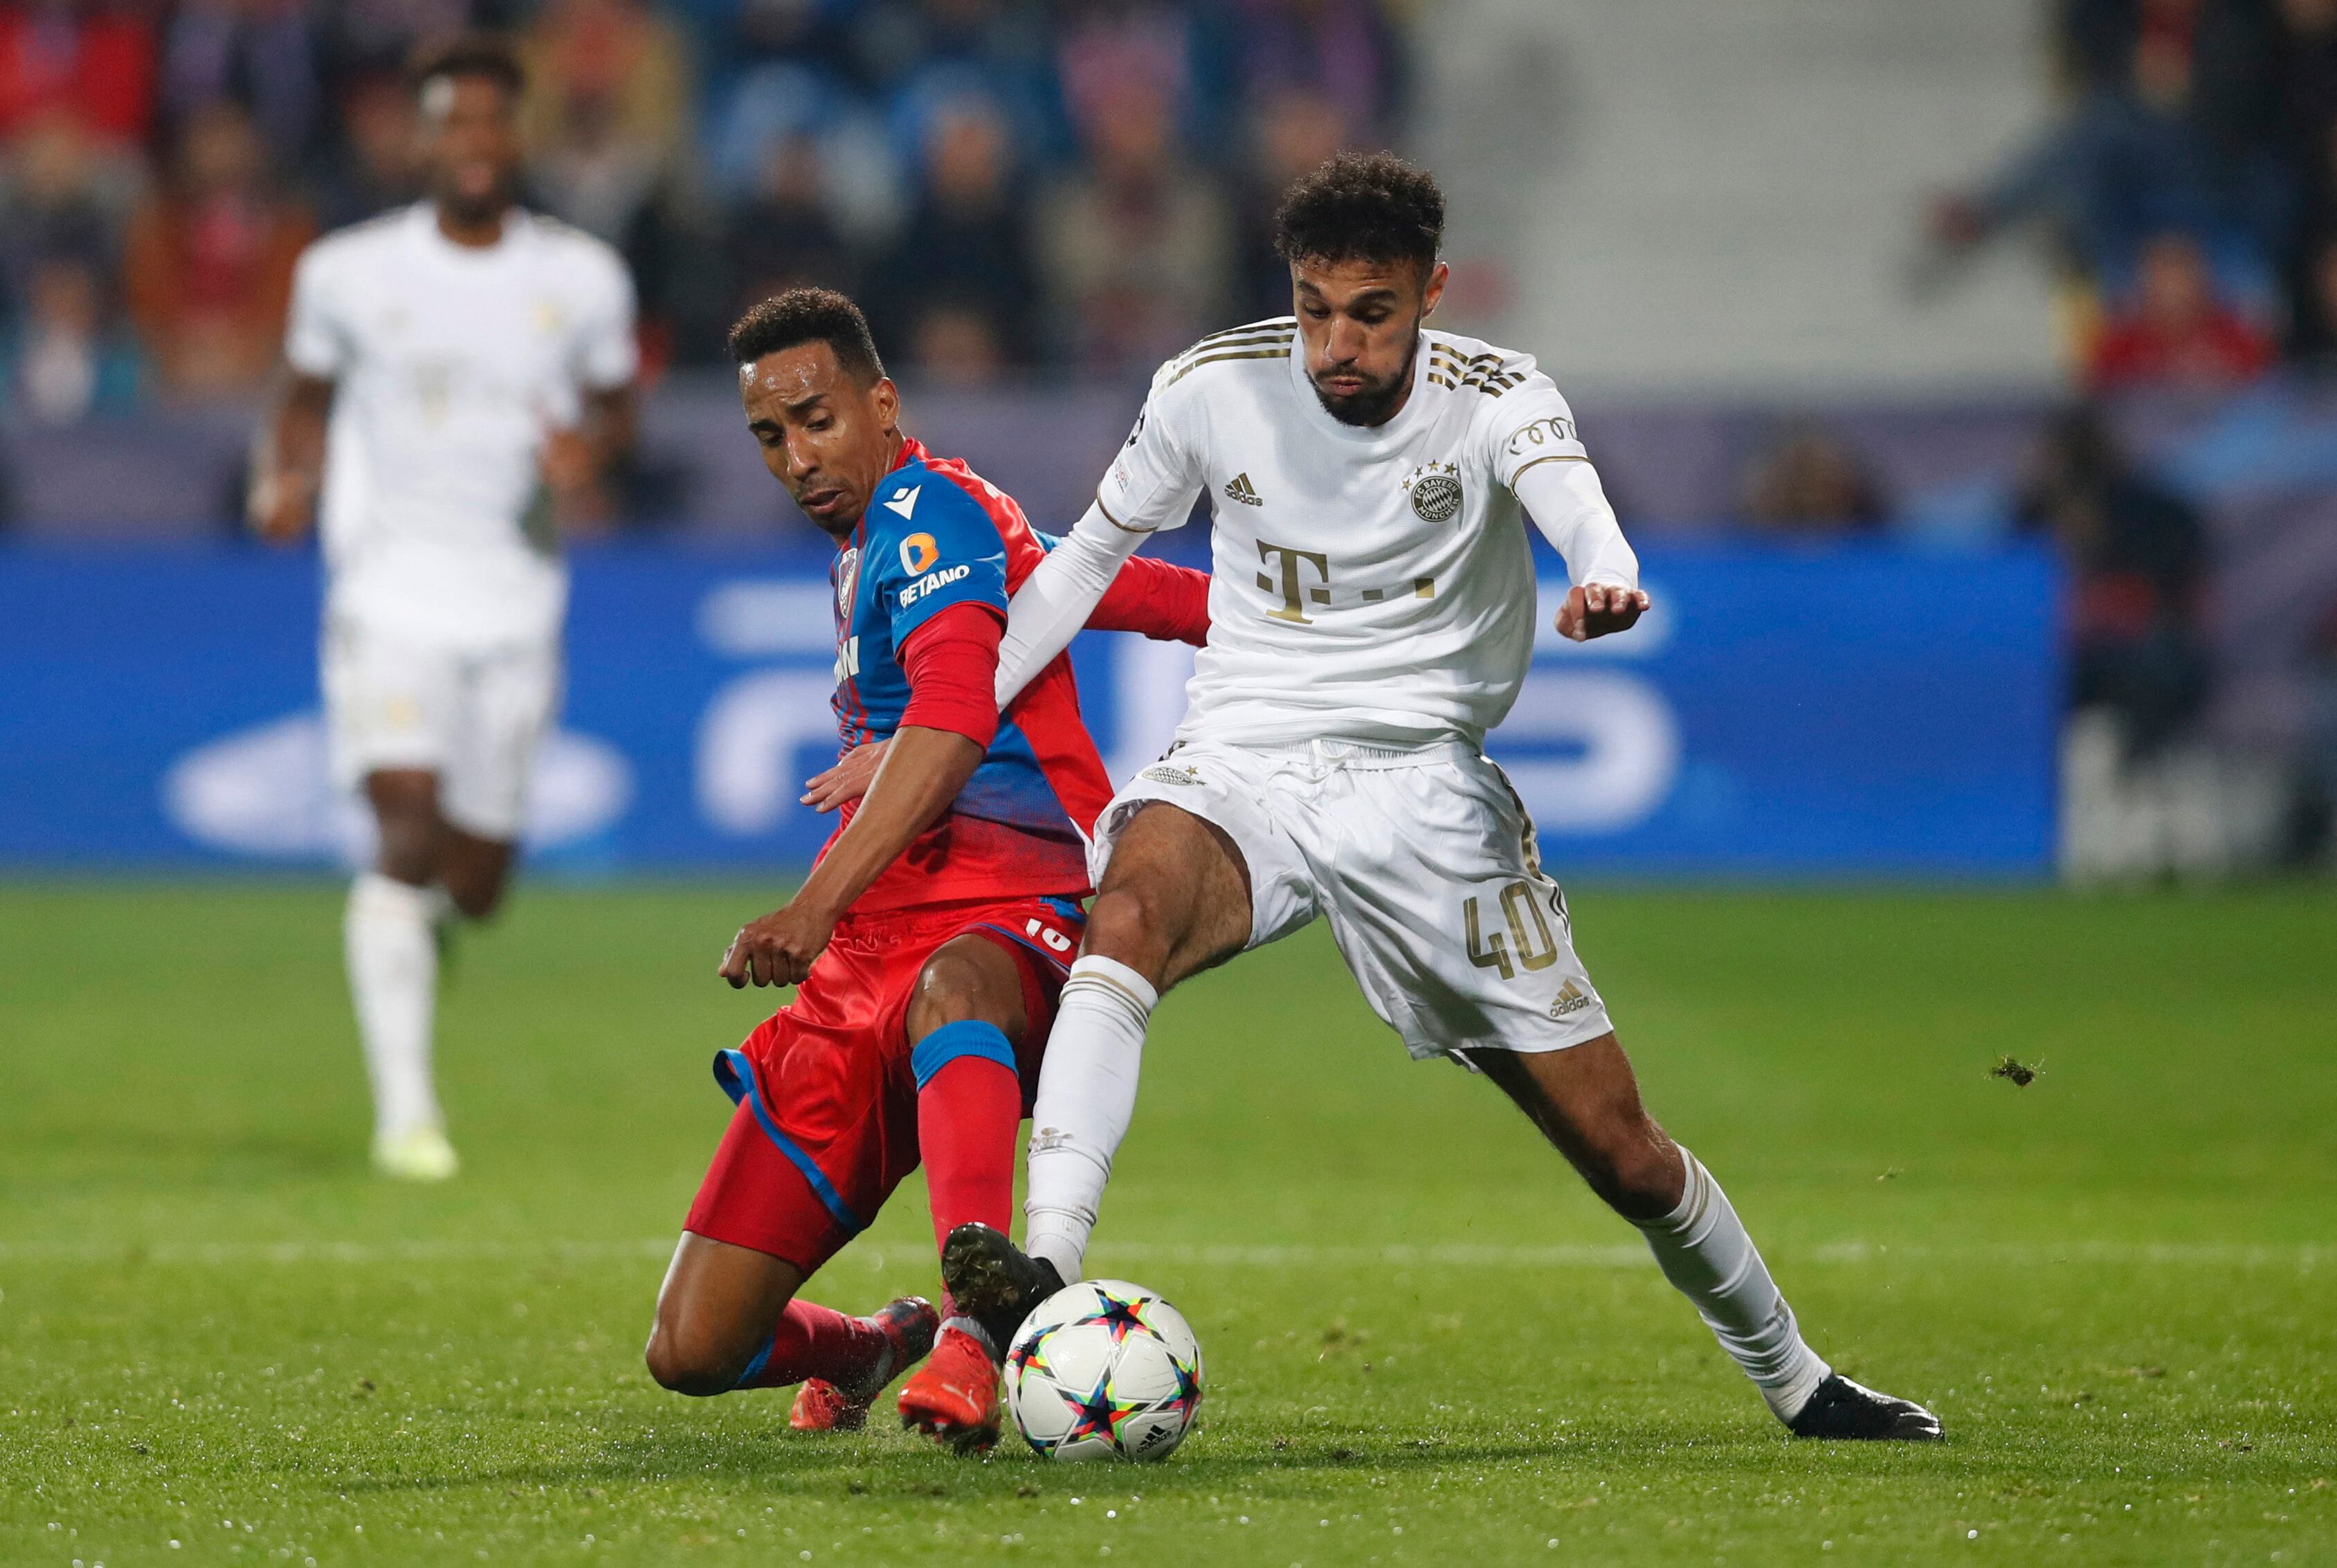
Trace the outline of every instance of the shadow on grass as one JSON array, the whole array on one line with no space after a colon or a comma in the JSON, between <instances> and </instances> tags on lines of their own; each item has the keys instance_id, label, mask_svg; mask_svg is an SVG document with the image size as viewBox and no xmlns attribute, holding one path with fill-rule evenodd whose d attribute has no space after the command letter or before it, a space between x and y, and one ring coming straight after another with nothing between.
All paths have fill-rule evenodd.
<instances>
[{"instance_id":1,"label":"shadow on grass","mask_svg":"<svg viewBox=\"0 0 2337 1568\"><path fill-rule=\"evenodd\" d=\"M987 1459L968 1459L896 1437L807 1437L787 1434L695 1433L675 1438L620 1439L605 1444L596 1456L565 1462L348 1478L346 1490L380 1494L519 1485L571 1488L745 1482L787 1495L866 1495L875 1500L959 1495L972 1499L1083 1490L1113 1475L1143 1475L1146 1487L1169 1491L1317 1489L1325 1478L1340 1475L1430 1476L1448 1473L1475 1476L1487 1466L1530 1466L1588 1472L1628 1459L1697 1457L1716 1472L1770 1471L1783 1443L1702 1429L1638 1429L1628 1433L1572 1434L1539 1440L1392 1436L1383 1428L1356 1433L1318 1432L1304 1439L1212 1441L1206 1435L1166 1466L1129 1468L1049 1466L1010 1436Z\"/></svg>"},{"instance_id":2,"label":"shadow on grass","mask_svg":"<svg viewBox=\"0 0 2337 1568\"><path fill-rule=\"evenodd\" d=\"M1914 1475L2049 1495L2105 1485L2098 1451L2054 1451L2029 1434L1994 1443L1981 1434L1935 1445L1798 1444L1769 1430L1672 1422L1581 1428L1539 1440L1326 1431L1271 1442L1204 1436L1168 1464L1147 1467L1058 1466L1038 1460L1010 1436L987 1460L969 1460L895 1436L807 1437L783 1433L695 1433L674 1438L618 1439L578 1461L347 1478L345 1490L385 1495L523 1486L573 1490L709 1484L795 1497L865 1497L874 1505L948 1498L975 1502L1077 1494L1121 1478L1163 1496L1227 1491L1270 1496L1285 1490L1314 1495L1334 1476L1481 1479L1485 1467L1526 1468L1546 1478L1578 1474L1586 1483L1658 1458L1679 1485L1836 1481L1887 1485ZM2234 1455L2201 1453L2187 1465L2159 1462L2159 1477L2272 1485L2304 1483L2313 1472L2310 1456Z\"/></svg>"}]
</instances>

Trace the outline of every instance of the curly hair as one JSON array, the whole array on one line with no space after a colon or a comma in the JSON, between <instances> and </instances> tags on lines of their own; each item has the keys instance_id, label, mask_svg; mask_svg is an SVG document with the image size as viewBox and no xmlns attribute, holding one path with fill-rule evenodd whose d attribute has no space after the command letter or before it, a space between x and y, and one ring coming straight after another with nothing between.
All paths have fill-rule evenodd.
<instances>
[{"instance_id":1,"label":"curly hair","mask_svg":"<svg viewBox=\"0 0 2337 1568\"><path fill-rule=\"evenodd\" d=\"M840 366L862 386L872 385L885 374L863 312L850 298L832 290L816 287L796 287L766 298L748 308L731 327L727 344L733 361L742 366L785 349L813 341L826 342L834 352Z\"/></svg>"},{"instance_id":2,"label":"curly hair","mask_svg":"<svg viewBox=\"0 0 2337 1568\"><path fill-rule=\"evenodd\" d=\"M526 73L512 43L498 34L476 31L428 44L416 51L406 67L409 84L419 97L433 81L442 78L482 77L498 83L514 101L524 94Z\"/></svg>"},{"instance_id":3,"label":"curly hair","mask_svg":"<svg viewBox=\"0 0 2337 1568\"><path fill-rule=\"evenodd\" d=\"M1276 248L1285 259L1295 263L1363 260L1377 263L1414 262L1424 275L1436 264L1446 215L1444 197L1432 176L1390 153L1340 153L1294 183L1277 212Z\"/></svg>"}]
</instances>

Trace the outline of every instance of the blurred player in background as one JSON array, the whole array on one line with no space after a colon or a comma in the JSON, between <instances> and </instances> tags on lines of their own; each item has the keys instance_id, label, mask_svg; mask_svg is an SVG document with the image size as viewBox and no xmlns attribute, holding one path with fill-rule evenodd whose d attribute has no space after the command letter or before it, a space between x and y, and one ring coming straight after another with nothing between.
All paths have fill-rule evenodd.
<instances>
[{"instance_id":1,"label":"blurred player in background","mask_svg":"<svg viewBox=\"0 0 2337 1568\"><path fill-rule=\"evenodd\" d=\"M767 299L742 317L730 337L746 415L768 466L810 520L835 541L836 710L847 760L811 784L815 802L860 793L792 901L738 931L719 969L732 986L801 986L795 998L715 1065L737 1109L690 1212L660 1294L645 1359L660 1385L693 1396L801 1384L789 1419L797 1429L856 1428L893 1376L933 1351L897 1400L903 1422L962 1448L988 1447L999 1432L995 1345L975 1322L908 1297L860 1319L797 1298L805 1281L870 1221L907 1173L924 1165L937 1242L962 1222L1003 1227L1011 1220L1015 1143L1089 891L1084 839L1111 787L1081 718L1068 659L1049 657L1002 717L994 696L1009 594L1034 571L1048 548L1013 501L957 461L937 458L900 431L900 404L859 310L842 295L804 287ZM1147 560L1090 606L1092 625L1200 643L1208 628L1207 576Z\"/></svg>"},{"instance_id":2,"label":"blurred player in background","mask_svg":"<svg viewBox=\"0 0 2337 1568\"><path fill-rule=\"evenodd\" d=\"M554 531L556 516L582 505L631 434L636 357L631 282L619 257L601 241L515 206L523 73L506 44L472 36L431 54L415 71L430 194L424 201L320 239L299 260L288 335L285 387L257 442L249 513L257 531L274 541L298 537L319 498L328 579L322 650L323 682L336 776L365 793L378 827L378 856L353 884L345 922L347 965L376 1102L373 1162L385 1175L444 1180L458 1168L434 1088L431 1062L441 924L486 917L501 899L522 825L528 771L558 704L567 579Z\"/></svg>"},{"instance_id":3,"label":"blurred player in background","mask_svg":"<svg viewBox=\"0 0 2337 1568\"><path fill-rule=\"evenodd\" d=\"M1941 1433L1928 1410L1841 1378L1812 1350L1717 1182L1648 1115L1604 1006L1575 951L1564 895L1541 869L1531 820L1481 744L1516 700L1534 642L1535 575L1521 508L1561 552L1574 583L1556 621L1576 641L1628 629L1650 604L1565 401L1530 357L1425 326L1444 287L1442 196L1431 178L1392 157L1343 155L1294 186L1277 226L1298 314L1214 335L1164 367L1095 504L1016 597L999 669L1002 698L1060 651L1136 547L1155 530L1182 525L1205 488L1215 502L1211 629L1170 754L1124 786L1098 821L1091 864L1100 885L1079 959L1063 988L1030 1140L1027 1256L994 1228L970 1226L947 1240L943 1275L962 1308L1000 1335L1080 1270L1114 1154L1130 1122L1148 1018L1162 989L1325 916L1365 997L1416 1057L1449 1057L1491 1078L1571 1162L1601 1198L1642 1230L1659 1264L1793 1433L1810 1437L1925 1439Z\"/></svg>"}]
</instances>

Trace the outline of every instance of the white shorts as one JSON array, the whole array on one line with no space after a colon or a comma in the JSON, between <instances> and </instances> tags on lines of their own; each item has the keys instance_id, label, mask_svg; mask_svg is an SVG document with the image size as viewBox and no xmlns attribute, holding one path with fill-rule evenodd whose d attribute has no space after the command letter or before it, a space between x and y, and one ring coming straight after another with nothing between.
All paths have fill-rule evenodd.
<instances>
[{"instance_id":1,"label":"white shorts","mask_svg":"<svg viewBox=\"0 0 2337 1568\"><path fill-rule=\"evenodd\" d=\"M559 646L551 640L486 648L463 648L368 628L335 618L325 628L321 660L333 771L342 787L356 789L368 774L387 770L425 770L438 774L440 814L455 828L484 839L511 842L519 838L534 753L560 700L562 680Z\"/></svg>"},{"instance_id":2,"label":"white shorts","mask_svg":"<svg viewBox=\"0 0 2337 1568\"><path fill-rule=\"evenodd\" d=\"M1565 896L1540 867L1532 823L1501 771L1475 749L1457 742L1403 751L1329 740L1268 748L1203 741L1180 745L1124 785L1100 819L1090 862L1099 887L1117 838L1145 803L1165 801L1225 831L1247 862L1252 890L1251 948L1276 940L1326 915L1340 951L1368 1000L1416 1058L1450 1055L1478 1047L1536 1053L1573 1046L1609 1032L1609 1016L1574 951Z\"/></svg>"}]
</instances>

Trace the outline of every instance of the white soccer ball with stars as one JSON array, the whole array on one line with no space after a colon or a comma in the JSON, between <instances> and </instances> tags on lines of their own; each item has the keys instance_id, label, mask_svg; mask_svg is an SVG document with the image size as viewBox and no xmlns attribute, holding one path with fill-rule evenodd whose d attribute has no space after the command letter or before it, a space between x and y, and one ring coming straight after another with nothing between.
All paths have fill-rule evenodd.
<instances>
[{"instance_id":1,"label":"white soccer ball with stars","mask_svg":"<svg viewBox=\"0 0 2337 1568\"><path fill-rule=\"evenodd\" d=\"M1023 1437L1041 1456L1065 1461L1107 1459L1157 1461L1173 1452L1195 1425L1202 1391L1202 1354L1196 1337L1183 1316L1160 1295L1137 1285L1117 1281L1082 1281L1051 1295L1024 1320L1009 1349L1005 1368L1008 1405Z\"/></svg>"}]
</instances>

